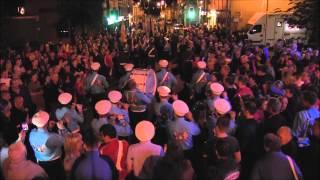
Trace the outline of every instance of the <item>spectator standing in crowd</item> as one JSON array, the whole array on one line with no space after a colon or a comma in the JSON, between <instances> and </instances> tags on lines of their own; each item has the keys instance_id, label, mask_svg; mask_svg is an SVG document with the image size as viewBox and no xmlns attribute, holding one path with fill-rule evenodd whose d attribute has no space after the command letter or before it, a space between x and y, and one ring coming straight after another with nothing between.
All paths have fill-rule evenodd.
<instances>
[{"instance_id":1,"label":"spectator standing in crowd","mask_svg":"<svg viewBox=\"0 0 320 180\"><path fill-rule=\"evenodd\" d=\"M243 112L243 117L240 117L237 122L237 126L236 133L235 135L238 141L240 146L241 156L242 157L241 164L242 166L241 177L245 179L249 177L251 171L258 156L259 151L258 146L259 137L258 139L259 124L254 118L257 108L255 103L250 101L246 103L245 102Z\"/></svg>"},{"instance_id":2,"label":"spectator standing in crowd","mask_svg":"<svg viewBox=\"0 0 320 180\"><path fill-rule=\"evenodd\" d=\"M3 170L4 174L4 178L9 180L10 179L30 179L30 180L34 178L47 178L48 176L44 170L37 164L31 161L26 159L26 155L27 153L25 145L20 141L10 145L9 148L8 155L9 155L7 159L5 160Z\"/></svg>"},{"instance_id":3,"label":"spectator standing in crowd","mask_svg":"<svg viewBox=\"0 0 320 180\"><path fill-rule=\"evenodd\" d=\"M316 119L320 117L320 112L317 106L317 95L314 93L309 91L305 91L302 96L303 96L303 104L305 108L305 110L299 111L295 118L293 125L293 134L298 140L299 146L309 146L309 140L308 135L312 134L311 129Z\"/></svg>"},{"instance_id":4,"label":"spectator standing in crowd","mask_svg":"<svg viewBox=\"0 0 320 180\"><path fill-rule=\"evenodd\" d=\"M19 133L15 123L11 120L11 103L5 100L0 100L0 115L1 119L0 124L1 135L4 141L7 145L9 145L13 143L17 140L19 135L17 134Z\"/></svg>"},{"instance_id":5,"label":"spectator standing in crowd","mask_svg":"<svg viewBox=\"0 0 320 180\"><path fill-rule=\"evenodd\" d=\"M312 128L313 131L313 135L311 136L310 143L310 154L308 162L309 162L308 167L307 166L308 171L309 172L305 173L305 178L308 179L319 179L320 177L320 172L316 170L320 168L320 118L318 118L315 122Z\"/></svg>"},{"instance_id":6,"label":"spectator standing in crowd","mask_svg":"<svg viewBox=\"0 0 320 180\"><path fill-rule=\"evenodd\" d=\"M100 129L100 133L102 137L104 143L100 146L99 150L101 155L109 157L113 162L118 172L119 178L119 180L124 180L127 175L127 169L126 162L129 144L124 140L119 140L117 137L117 132L114 126L109 124L104 124Z\"/></svg>"},{"instance_id":7,"label":"spectator standing in crowd","mask_svg":"<svg viewBox=\"0 0 320 180\"><path fill-rule=\"evenodd\" d=\"M182 148L177 141L175 142L170 142L168 145L168 149L165 156L160 159L158 159L154 168L152 179L179 179L190 180L195 179L194 169L193 168L190 160L184 158L184 153Z\"/></svg>"},{"instance_id":8,"label":"spectator standing in crowd","mask_svg":"<svg viewBox=\"0 0 320 180\"><path fill-rule=\"evenodd\" d=\"M214 132L214 136L212 140L208 141L206 156L208 157L208 163L209 165L213 165L216 163L217 159L216 152L215 154L216 148L216 144L219 139L221 139L230 143L230 150L232 153L232 158L238 163L242 162L241 161L241 156L239 144L236 138L232 136L228 135L228 132L230 124L230 118L226 117L221 117L219 118L218 118L216 126L213 130Z\"/></svg>"},{"instance_id":9,"label":"spectator standing in crowd","mask_svg":"<svg viewBox=\"0 0 320 180\"><path fill-rule=\"evenodd\" d=\"M301 172L299 168L293 159L289 156L287 156L281 152L281 143L280 138L273 134L269 133L264 136L264 147L267 154L260 160L257 163L254 167L251 178L254 180L271 179L275 180L279 179L303 179L302 173Z\"/></svg>"},{"instance_id":10,"label":"spectator standing in crowd","mask_svg":"<svg viewBox=\"0 0 320 180\"><path fill-rule=\"evenodd\" d=\"M118 175L115 168L113 163L112 160L107 157L103 157L99 155L99 149L98 151L99 142L98 138L95 134L91 129L87 129L87 131L83 133L83 137L84 147L85 153L74 162L71 173L71 179L83 180L90 179L113 180L114 180L118 179Z\"/></svg>"},{"instance_id":11,"label":"spectator standing in crowd","mask_svg":"<svg viewBox=\"0 0 320 180\"><path fill-rule=\"evenodd\" d=\"M63 164L67 179L68 179L72 178L70 176L72 167L76 159L80 157L83 151L83 146L82 135L79 133L75 133L73 134L69 134L65 137L64 148L65 155Z\"/></svg>"},{"instance_id":12,"label":"spectator standing in crowd","mask_svg":"<svg viewBox=\"0 0 320 180\"><path fill-rule=\"evenodd\" d=\"M44 95L43 88L38 78L38 74L36 73L35 73L31 75L31 82L29 84L29 91L31 96L32 102L36 105L38 110L44 110L45 108L45 101L43 95Z\"/></svg>"},{"instance_id":13,"label":"spectator standing in crowd","mask_svg":"<svg viewBox=\"0 0 320 180\"><path fill-rule=\"evenodd\" d=\"M233 157L232 146L229 141L225 141L221 139L218 139L216 145L216 151L217 161L214 166L210 167L208 171L208 175L207 179L210 180L231 179L238 179L240 175L240 170L239 165L235 160Z\"/></svg>"},{"instance_id":14,"label":"spectator standing in crowd","mask_svg":"<svg viewBox=\"0 0 320 180\"><path fill-rule=\"evenodd\" d=\"M298 145L296 140L293 136L290 128L286 126L283 126L279 128L277 134L279 137L281 141L281 149L283 153L291 157L295 160L299 159L298 158Z\"/></svg>"},{"instance_id":15,"label":"spectator standing in crowd","mask_svg":"<svg viewBox=\"0 0 320 180\"><path fill-rule=\"evenodd\" d=\"M263 123L263 130L264 134L271 133L272 133L276 134L279 128L286 125L286 119L282 116L281 111L281 102L276 98L272 98L270 99L269 99L267 107L267 116Z\"/></svg>"}]
</instances>

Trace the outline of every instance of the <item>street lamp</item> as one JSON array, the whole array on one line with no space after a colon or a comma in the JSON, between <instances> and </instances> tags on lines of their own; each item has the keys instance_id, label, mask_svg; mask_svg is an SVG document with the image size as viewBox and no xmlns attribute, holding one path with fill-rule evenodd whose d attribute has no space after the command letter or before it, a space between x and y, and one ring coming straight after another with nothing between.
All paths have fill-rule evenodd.
<instances>
[{"instance_id":1,"label":"street lamp","mask_svg":"<svg viewBox=\"0 0 320 180\"><path fill-rule=\"evenodd\" d=\"M17 10L19 15L25 15L25 8L23 7L18 7Z\"/></svg>"},{"instance_id":2,"label":"street lamp","mask_svg":"<svg viewBox=\"0 0 320 180\"><path fill-rule=\"evenodd\" d=\"M195 18L196 14L195 9L192 7L190 7L188 11L188 18L189 20L193 20Z\"/></svg>"}]
</instances>

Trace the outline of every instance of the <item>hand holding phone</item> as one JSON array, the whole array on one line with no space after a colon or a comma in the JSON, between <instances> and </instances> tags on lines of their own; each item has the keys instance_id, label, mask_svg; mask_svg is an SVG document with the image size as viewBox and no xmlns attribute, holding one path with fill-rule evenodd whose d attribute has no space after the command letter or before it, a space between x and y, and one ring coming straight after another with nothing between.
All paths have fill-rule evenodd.
<instances>
[{"instance_id":1,"label":"hand holding phone","mask_svg":"<svg viewBox=\"0 0 320 180\"><path fill-rule=\"evenodd\" d=\"M27 131L29 130L28 125L28 123L22 123L22 130Z\"/></svg>"}]
</instances>

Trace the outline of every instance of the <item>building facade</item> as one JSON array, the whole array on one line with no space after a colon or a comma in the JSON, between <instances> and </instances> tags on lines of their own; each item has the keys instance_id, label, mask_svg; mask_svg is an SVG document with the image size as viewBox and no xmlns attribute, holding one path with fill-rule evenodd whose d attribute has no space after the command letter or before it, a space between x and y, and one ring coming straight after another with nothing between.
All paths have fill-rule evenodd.
<instances>
[{"instance_id":1,"label":"building facade","mask_svg":"<svg viewBox=\"0 0 320 180\"><path fill-rule=\"evenodd\" d=\"M230 3L230 9L232 20L232 29L235 30L243 30L247 29L248 22L251 17L252 17L257 13L272 13L278 10L280 10L284 11L290 8L289 4L290 0L231 0Z\"/></svg>"}]
</instances>

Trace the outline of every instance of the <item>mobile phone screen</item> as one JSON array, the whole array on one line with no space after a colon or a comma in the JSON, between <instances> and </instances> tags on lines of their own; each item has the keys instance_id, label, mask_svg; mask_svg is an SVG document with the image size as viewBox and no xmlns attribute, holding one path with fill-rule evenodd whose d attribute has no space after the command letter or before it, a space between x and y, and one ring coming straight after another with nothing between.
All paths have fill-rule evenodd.
<instances>
[{"instance_id":1,"label":"mobile phone screen","mask_svg":"<svg viewBox=\"0 0 320 180\"><path fill-rule=\"evenodd\" d=\"M28 129L28 124L27 123L23 123L22 125L22 129L25 131L29 130Z\"/></svg>"}]
</instances>

